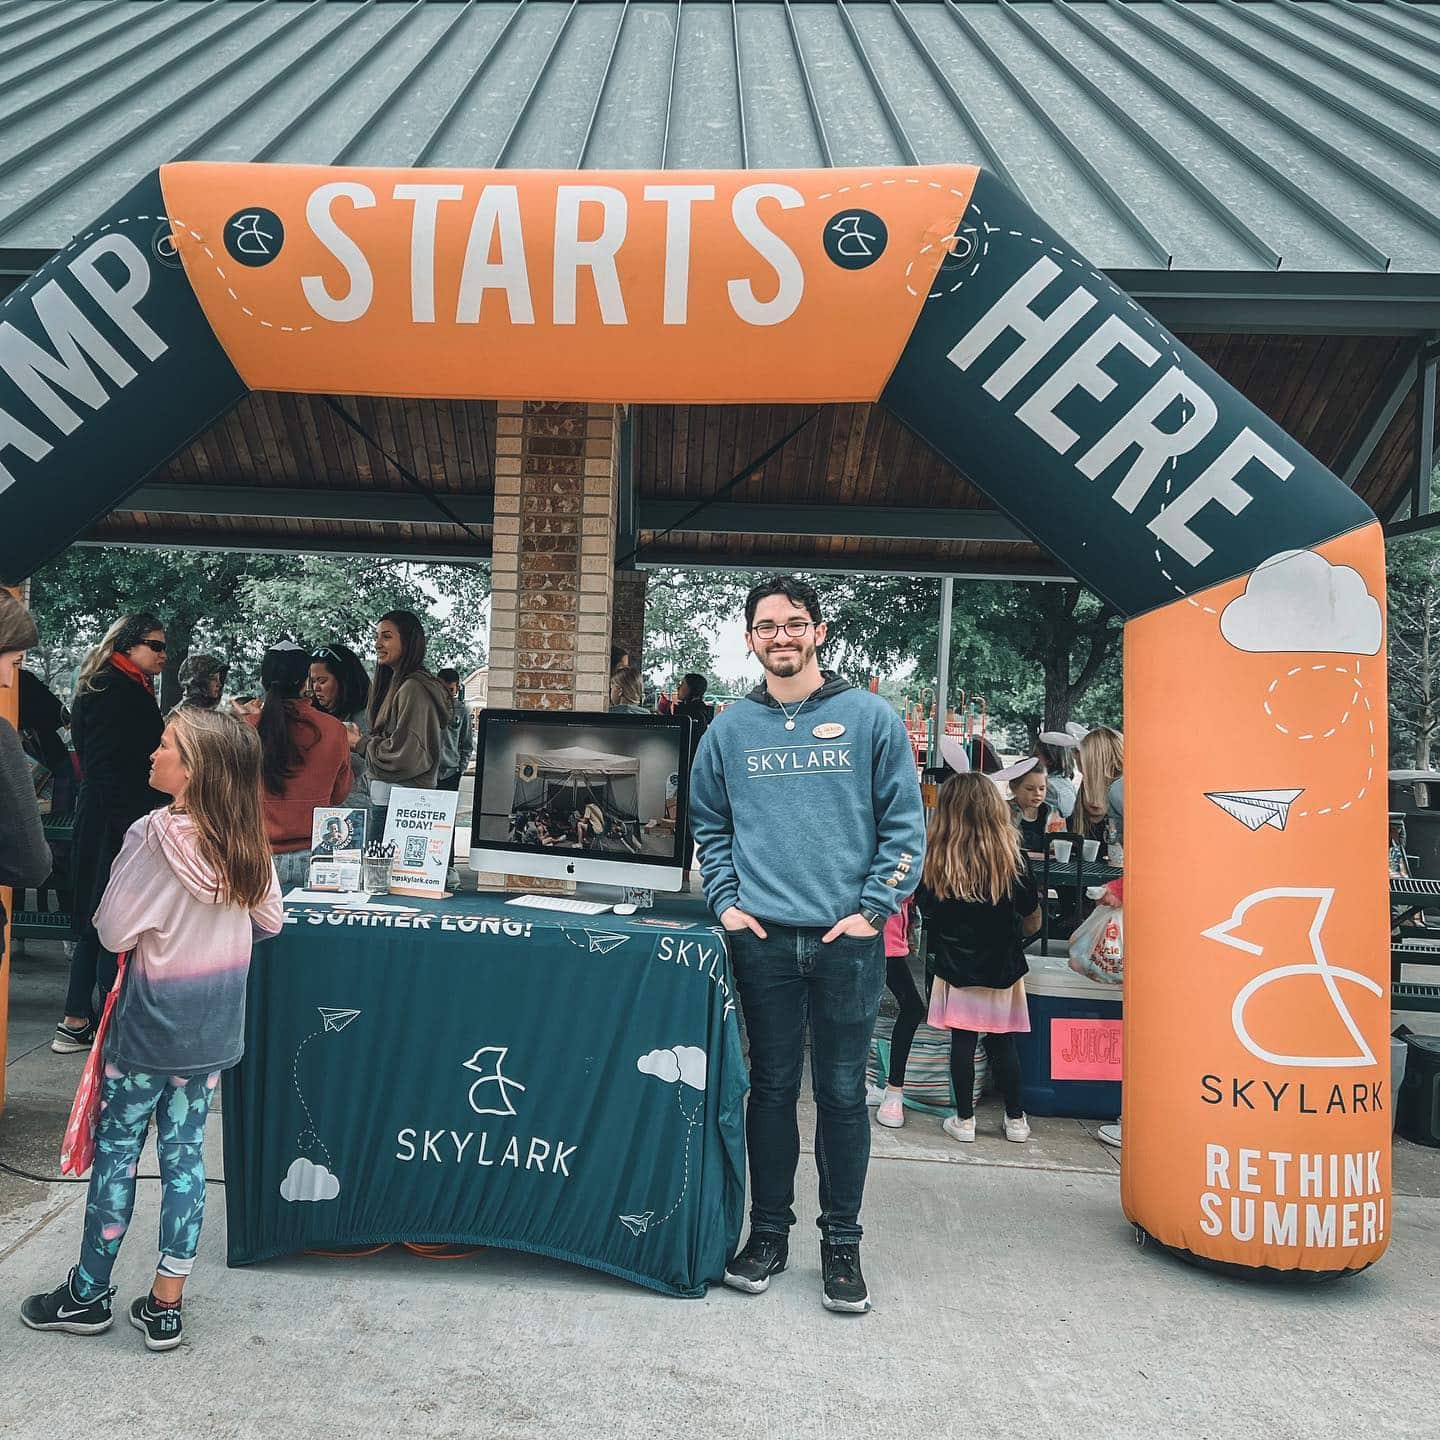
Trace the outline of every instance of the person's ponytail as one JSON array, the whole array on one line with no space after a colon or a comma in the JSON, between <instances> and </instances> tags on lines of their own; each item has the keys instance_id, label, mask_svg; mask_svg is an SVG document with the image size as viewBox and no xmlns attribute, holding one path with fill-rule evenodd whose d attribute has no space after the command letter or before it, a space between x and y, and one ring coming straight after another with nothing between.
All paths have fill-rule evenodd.
<instances>
[{"instance_id":1,"label":"person's ponytail","mask_svg":"<svg viewBox=\"0 0 1440 1440\"><path fill-rule=\"evenodd\" d=\"M284 642L267 651L262 663L261 680L264 691L264 701L257 726L262 752L262 779L265 790L274 795L282 795L286 783L301 767L304 757L292 726L292 707L299 698L308 675L309 659L306 651L292 642ZM309 729L319 734L313 723Z\"/></svg>"}]
</instances>

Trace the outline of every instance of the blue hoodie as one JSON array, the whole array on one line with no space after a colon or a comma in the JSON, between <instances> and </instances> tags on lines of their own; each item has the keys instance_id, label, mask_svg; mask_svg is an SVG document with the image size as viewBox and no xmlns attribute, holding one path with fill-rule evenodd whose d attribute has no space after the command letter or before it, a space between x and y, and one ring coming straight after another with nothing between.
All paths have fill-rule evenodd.
<instances>
[{"instance_id":1,"label":"blue hoodie","mask_svg":"<svg viewBox=\"0 0 1440 1440\"><path fill-rule=\"evenodd\" d=\"M785 730L785 714L762 685L716 717L698 747L690 782L691 825L700 850L701 872L709 902L717 917L733 905L758 918L801 927L829 928L840 918L869 908L892 916L919 882L925 837L923 810L911 744L897 712L877 696L827 674L823 686L803 704L794 731Z\"/></svg>"}]
</instances>

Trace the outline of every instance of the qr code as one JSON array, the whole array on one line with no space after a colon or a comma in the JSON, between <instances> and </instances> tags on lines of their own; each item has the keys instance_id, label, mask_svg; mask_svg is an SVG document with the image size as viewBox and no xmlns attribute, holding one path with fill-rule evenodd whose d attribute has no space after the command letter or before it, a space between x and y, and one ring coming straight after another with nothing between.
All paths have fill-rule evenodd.
<instances>
[{"instance_id":1,"label":"qr code","mask_svg":"<svg viewBox=\"0 0 1440 1440\"><path fill-rule=\"evenodd\" d=\"M407 867L417 867L423 865L426 860L428 837L424 836L410 836L405 838L403 857L403 864Z\"/></svg>"}]
</instances>

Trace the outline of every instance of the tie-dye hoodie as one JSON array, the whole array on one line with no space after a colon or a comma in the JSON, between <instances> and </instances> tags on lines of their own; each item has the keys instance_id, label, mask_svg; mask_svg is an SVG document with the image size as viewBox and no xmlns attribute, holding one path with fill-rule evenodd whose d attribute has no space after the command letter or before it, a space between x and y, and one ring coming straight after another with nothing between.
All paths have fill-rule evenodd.
<instances>
[{"instance_id":1,"label":"tie-dye hoodie","mask_svg":"<svg viewBox=\"0 0 1440 1440\"><path fill-rule=\"evenodd\" d=\"M107 1039L106 1060L122 1069L186 1077L227 1069L242 1056L247 977L253 940L276 935L284 922L279 886L273 870L268 897L252 910L216 901L216 875L200 854L190 817L167 808L153 812L131 824L95 917L97 933L107 949L131 954Z\"/></svg>"}]
</instances>

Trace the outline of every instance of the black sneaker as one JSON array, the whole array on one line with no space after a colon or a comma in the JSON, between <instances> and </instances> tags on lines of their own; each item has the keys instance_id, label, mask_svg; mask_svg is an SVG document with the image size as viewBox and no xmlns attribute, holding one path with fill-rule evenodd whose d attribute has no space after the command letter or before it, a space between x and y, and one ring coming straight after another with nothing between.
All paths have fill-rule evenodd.
<instances>
[{"instance_id":1,"label":"black sneaker","mask_svg":"<svg viewBox=\"0 0 1440 1440\"><path fill-rule=\"evenodd\" d=\"M823 1305L829 1310L848 1313L866 1313L871 1307L866 1284L860 1266L858 1242L822 1243Z\"/></svg>"},{"instance_id":2,"label":"black sneaker","mask_svg":"<svg viewBox=\"0 0 1440 1440\"><path fill-rule=\"evenodd\" d=\"M75 1272L72 1268L66 1282L52 1292L32 1295L22 1302L20 1312L23 1323L33 1330L56 1331L80 1335L96 1335L108 1330L113 1322L111 1300L115 1292L112 1287L90 1301L79 1300L73 1288Z\"/></svg>"},{"instance_id":3,"label":"black sneaker","mask_svg":"<svg viewBox=\"0 0 1440 1440\"><path fill-rule=\"evenodd\" d=\"M747 1243L726 1266L723 1278L725 1285L752 1294L763 1293L768 1287L771 1276L785 1271L788 1261L788 1237L773 1233L752 1231Z\"/></svg>"},{"instance_id":4,"label":"black sneaker","mask_svg":"<svg viewBox=\"0 0 1440 1440\"><path fill-rule=\"evenodd\" d=\"M95 1025L88 1021L78 1029L72 1029L62 1022L56 1028L50 1047L55 1054L71 1054L89 1050L92 1046L95 1036Z\"/></svg>"},{"instance_id":5,"label":"black sneaker","mask_svg":"<svg viewBox=\"0 0 1440 1440\"><path fill-rule=\"evenodd\" d=\"M160 1306L153 1304L153 1294L134 1299L129 1310L130 1323L144 1333L146 1349L158 1352L174 1349L183 1342L181 1305Z\"/></svg>"}]
</instances>

